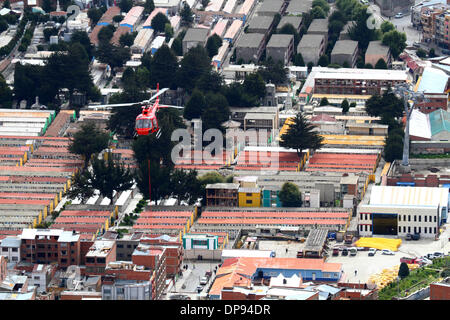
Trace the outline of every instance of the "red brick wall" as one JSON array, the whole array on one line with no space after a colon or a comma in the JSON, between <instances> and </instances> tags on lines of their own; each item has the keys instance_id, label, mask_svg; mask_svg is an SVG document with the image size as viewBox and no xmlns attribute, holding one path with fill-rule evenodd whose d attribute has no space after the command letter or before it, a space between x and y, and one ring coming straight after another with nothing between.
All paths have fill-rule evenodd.
<instances>
[{"instance_id":1,"label":"red brick wall","mask_svg":"<svg viewBox=\"0 0 450 320\"><path fill-rule=\"evenodd\" d=\"M450 287L448 284L447 286L439 284L431 284L430 287L430 300L450 300Z\"/></svg>"},{"instance_id":2,"label":"red brick wall","mask_svg":"<svg viewBox=\"0 0 450 320\"><path fill-rule=\"evenodd\" d=\"M122 269L121 270L107 269L105 274L111 275L115 275L116 279L127 280L136 280L149 281L151 276L153 272L152 270L144 271L138 271Z\"/></svg>"}]
</instances>

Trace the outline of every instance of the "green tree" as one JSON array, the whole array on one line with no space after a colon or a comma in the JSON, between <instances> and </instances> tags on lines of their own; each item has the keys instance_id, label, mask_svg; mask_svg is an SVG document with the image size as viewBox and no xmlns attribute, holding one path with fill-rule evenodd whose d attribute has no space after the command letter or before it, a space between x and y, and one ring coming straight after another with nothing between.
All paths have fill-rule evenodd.
<instances>
[{"instance_id":1,"label":"green tree","mask_svg":"<svg viewBox=\"0 0 450 320\"><path fill-rule=\"evenodd\" d=\"M295 66L305 66L305 62L304 61L301 53L298 53L294 56L293 61Z\"/></svg>"},{"instance_id":2,"label":"green tree","mask_svg":"<svg viewBox=\"0 0 450 320\"><path fill-rule=\"evenodd\" d=\"M354 14L353 12L355 22L349 29L349 34L352 40L358 41L359 48L364 52L367 48L370 41L378 40L380 36L380 31L376 29L367 27L370 20L375 18L369 13L365 7L357 7L360 9L355 9Z\"/></svg>"},{"instance_id":3,"label":"green tree","mask_svg":"<svg viewBox=\"0 0 450 320\"><path fill-rule=\"evenodd\" d=\"M109 139L109 135L101 130L93 123L82 124L80 130L76 132L70 140L69 147L69 152L83 156L84 160L84 167L86 168L92 155L96 154L108 147Z\"/></svg>"},{"instance_id":4,"label":"green tree","mask_svg":"<svg viewBox=\"0 0 450 320\"><path fill-rule=\"evenodd\" d=\"M50 13L48 12L54 11L54 7L52 1L50 0L43 0L42 4L42 8L45 12Z\"/></svg>"},{"instance_id":5,"label":"green tree","mask_svg":"<svg viewBox=\"0 0 450 320\"><path fill-rule=\"evenodd\" d=\"M395 26L390 22L386 20L387 21L383 21L380 27L380 29L383 34L392 30L395 30Z\"/></svg>"},{"instance_id":6,"label":"green tree","mask_svg":"<svg viewBox=\"0 0 450 320\"><path fill-rule=\"evenodd\" d=\"M373 69L373 67L370 63L366 63L364 66L365 69Z\"/></svg>"},{"instance_id":7,"label":"green tree","mask_svg":"<svg viewBox=\"0 0 450 320\"><path fill-rule=\"evenodd\" d=\"M119 3L119 8L120 8L122 12L128 12L133 6L133 1L131 0L121 0Z\"/></svg>"},{"instance_id":8,"label":"green tree","mask_svg":"<svg viewBox=\"0 0 450 320\"><path fill-rule=\"evenodd\" d=\"M382 58L380 58L375 65L375 69L388 69L387 65L384 59Z\"/></svg>"},{"instance_id":9,"label":"green tree","mask_svg":"<svg viewBox=\"0 0 450 320\"><path fill-rule=\"evenodd\" d=\"M274 62L271 57L268 60L263 62L261 67L257 71L262 77L266 83L272 83L278 85L285 84L287 81L287 70L282 62L278 61Z\"/></svg>"},{"instance_id":10,"label":"green tree","mask_svg":"<svg viewBox=\"0 0 450 320\"><path fill-rule=\"evenodd\" d=\"M315 127L305 119L301 113L298 113L294 119L291 125L290 123L286 133L281 136L280 146L282 147L295 149L300 159L302 159L303 155L303 150L309 149L314 150L318 149L322 146L323 142L323 137L314 131Z\"/></svg>"},{"instance_id":11,"label":"green tree","mask_svg":"<svg viewBox=\"0 0 450 320\"><path fill-rule=\"evenodd\" d=\"M202 195L200 192L200 183L197 178L197 171L193 170L188 171L184 170L175 169L172 173L170 177L170 182L172 189L172 196L177 199L177 204L180 205L182 201L186 201L191 205L195 203Z\"/></svg>"},{"instance_id":12,"label":"green tree","mask_svg":"<svg viewBox=\"0 0 450 320\"><path fill-rule=\"evenodd\" d=\"M200 118L201 115L203 111L206 106L206 103L205 98L202 92L197 89L194 89L192 94L185 106L183 115L186 119L190 120L194 118Z\"/></svg>"},{"instance_id":13,"label":"green tree","mask_svg":"<svg viewBox=\"0 0 450 320\"><path fill-rule=\"evenodd\" d=\"M248 95L254 96L260 99L264 98L266 94L266 85L261 75L257 73L251 73L246 76L243 83L243 88Z\"/></svg>"},{"instance_id":14,"label":"green tree","mask_svg":"<svg viewBox=\"0 0 450 320\"><path fill-rule=\"evenodd\" d=\"M321 8L327 14L329 13L330 7L326 0L313 0L312 5L313 8L317 6Z\"/></svg>"},{"instance_id":15,"label":"green tree","mask_svg":"<svg viewBox=\"0 0 450 320\"><path fill-rule=\"evenodd\" d=\"M146 0L144 6L144 13L146 14L150 14L155 8L154 1L152 0Z\"/></svg>"},{"instance_id":16,"label":"green tree","mask_svg":"<svg viewBox=\"0 0 450 320\"><path fill-rule=\"evenodd\" d=\"M407 264L408 263L402 262L400 265L398 273L398 276L402 279L407 278L405 277L409 276L409 268Z\"/></svg>"},{"instance_id":17,"label":"green tree","mask_svg":"<svg viewBox=\"0 0 450 320\"><path fill-rule=\"evenodd\" d=\"M151 26L155 31L156 32L161 32L161 33L165 31L165 26L168 22L170 25L170 22L165 14L164 14L160 12L154 16L151 22Z\"/></svg>"},{"instance_id":18,"label":"green tree","mask_svg":"<svg viewBox=\"0 0 450 320\"><path fill-rule=\"evenodd\" d=\"M93 8L88 9L87 15L88 17L91 21L91 26L95 26L98 22L102 16L103 14L102 10L101 10L98 8L93 7ZM46 9L45 11L47 12Z\"/></svg>"},{"instance_id":19,"label":"green tree","mask_svg":"<svg viewBox=\"0 0 450 320\"><path fill-rule=\"evenodd\" d=\"M206 45L206 49L208 52L208 56L211 58L216 55L217 55L218 51L222 44L222 38L216 34L214 34L208 38Z\"/></svg>"},{"instance_id":20,"label":"green tree","mask_svg":"<svg viewBox=\"0 0 450 320\"><path fill-rule=\"evenodd\" d=\"M202 128L203 132L209 129L218 129L224 132L224 128L222 127L222 123L228 120L230 114L229 105L227 99L220 93L214 93L210 92L205 95L206 106L202 113L201 117L202 121Z\"/></svg>"},{"instance_id":21,"label":"green tree","mask_svg":"<svg viewBox=\"0 0 450 320\"><path fill-rule=\"evenodd\" d=\"M190 26L192 23L194 19L194 14L189 5L185 2L184 1L183 7L180 11L181 20L183 25L188 26Z\"/></svg>"},{"instance_id":22,"label":"green tree","mask_svg":"<svg viewBox=\"0 0 450 320\"><path fill-rule=\"evenodd\" d=\"M100 43L101 44L107 42L108 42L111 40L116 29L113 25L106 25L108 26L103 26L99 31L97 36Z\"/></svg>"},{"instance_id":23,"label":"green tree","mask_svg":"<svg viewBox=\"0 0 450 320\"><path fill-rule=\"evenodd\" d=\"M419 58L423 58L422 59L427 57L427 54L425 50L421 48L419 48L418 50L417 48L416 54Z\"/></svg>"},{"instance_id":24,"label":"green tree","mask_svg":"<svg viewBox=\"0 0 450 320\"><path fill-rule=\"evenodd\" d=\"M151 87L156 87L158 82L161 88L167 87L174 89L176 88L176 79L175 75L177 74L179 68L178 65L178 61L173 51L164 43L153 56L149 61L149 65L144 64L150 72L150 83Z\"/></svg>"},{"instance_id":25,"label":"green tree","mask_svg":"<svg viewBox=\"0 0 450 320\"><path fill-rule=\"evenodd\" d=\"M132 172L127 168L120 164L116 164L112 159L112 154L109 152L107 160L95 158L92 163L92 170L85 169L76 174L72 187L68 193L69 197L74 198L79 198L86 200L93 195L95 190L98 190L102 196L112 200L114 191L119 192L129 190L134 184Z\"/></svg>"},{"instance_id":26,"label":"green tree","mask_svg":"<svg viewBox=\"0 0 450 320\"><path fill-rule=\"evenodd\" d=\"M297 48L298 44L300 41L300 36L299 34L293 25L289 23L285 24L280 28L280 29L278 33L281 34L292 34L294 37L294 48Z\"/></svg>"},{"instance_id":27,"label":"green tree","mask_svg":"<svg viewBox=\"0 0 450 320\"><path fill-rule=\"evenodd\" d=\"M191 92L195 85L198 79L204 74L210 72L211 68L211 61L207 53L206 49L199 45L192 48L183 56L177 77L178 75L178 86L182 87Z\"/></svg>"},{"instance_id":28,"label":"green tree","mask_svg":"<svg viewBox=\"0 0 450 320\"><path fill-rule=\"evenodd\" d=\"M205 9L208 5L210 1L211 0L201 0L202 8Z\"/></svg>"},{"instance_id":29,"label":"green tree","mask_svg":"<svg viewBox=\"0 0 450 320\"><path fill-rule=\"evenodd\" d=\"M12 94L13 92L9 87L6 82L3 76L0 73L0 107L3 108L11 108L12 106L12 98L13 98Z\"/></svg>"},{"instance_id":30,"label":"green tree","mask_svg":"<svg viewBox=\"0 0 450 320\"><path fill-rule=\"evenodd\" d=\"M224 79L222 75L215 71L210 70L209 72L206 72L201 75L199 79L195 83L197 88L205 93L210 92L208 91L215 92L220 92L222 88L224 81Z\"/></svg>"},{"instance_id":31,"label":"green tree","mask_svg":"<svg viewBox=\"0 0 450 320\"><path fill-rule=\"evenodd\" d=\"M432 47L429 51L429 55L428 53L429 58L437 57L436 56L434 47L433 49Z\"/></svg>"},{"instance_id":32,"label":"green tree","mask_svg":"<svg viewBox=\"0 0 450 320\"><path fill-rule=\"evenodd\" d=\"M311 13L314 19L323 19L327 16L325 12L321 7L317 6L316 6L312 8Z\"/></svg>"},{"instance_id":33,"label":"green tree","mask_svg":"<svg viewBox=\"0 0 450 320\"><path fill-rule=\"evenodd\" d=\"M393 118L401 117L403 114L403 101L395 96L396 95L389 90L384 92L382 96L376 95L373 96L366 101L365 107L366 111L370 116L374 116L376 117L381 116L384 114L388 115Z\"/></svg>"},{"instance_id":34,"label":"green tree","mask_svg":"<svg viewBox=\"0 0 450 320\"><path fill-rule=\"evenodd\" d=\"M78 43L81 44L84 48L89 57L89 61L93 56L94 52L94 48L92 44L86 31L76 30L72 33L70 40L70 44Z\"/></svg>"},{"instance_id":35,"label":"green tree","mask_svg":"<svg viewBox=\"0 0 450 320\"><path fill-rule=\"evenodd\" d=\"M113 21L116 23L120 23L124 18L125 17L121 15L117 15L113 17Z\"/></svg>"},{"instance_id":36,"label":"green tree","mask_svg":"<svg viewBox=\"0 0 450 320\"><path fill-rule=\"evenodd\" d=\"M389 46L392 55L396 60L398 57L403 51L406 47L406 34L404 33L399 32L396 30L392 30L383 34L382 40L382 44L385 45Z\"/></svg>"},{"instance_id":37,"label":"green tree","mask_svg":"<svg viewBox=\"0 0 450 320\"><path fill-rule=\"evenodd\" d=\"M324 67L328 66L329 62L328 56L325 54L321 56L318 61L318 65Z\"/></svg>"},{"instance_id":38,"label":"green tree","mask_svg":"<svg viewBox=\"0 0 450 320\"><path fill-rule=\"evenodd\" d=\"M278 195L283 207L301 207L302 205L301 194L299 190L298 186L291 182L285 182L282 187Z\"/></svg>"},{"instance_id":39,"label":"green tree","mask_svg":"<svg viewBox=\"0 0 450 320\"><path fill-rule=\"evenodd\" d=\"M174 31L170 23L166 23L165 26L164 33L166 38L166 42L170 41L170 40L173 36L174 35Z\"/></svg>"},{"instance_id":40,"label":"green tree","mask_svg":"<svg viewBox=\"0 0 450 320\"><path fill-rule=\"evenodd\" d=\"M349 110L349 103L347 99L344 99L341 104L342 112L344 114L346 114Z\"/></svg>"},{"instance_id":41,"label":"green tree","mask_svg":"<svg viewBox=\"0 0 450 320\"><path fill-rule=\"evenodd\" d=\"M329 105L329 103L326 97L323 97L320 102L320 106L324 106Z\"/></svg>"},{"instance_id":42,"label":"green tree","mask_svg":"<svg viewBox=\"0 0 450 320\"><path fill-rule=\"evenodd\" d=\"M10 4L10 0L5 0L3 4L3 8L7 8L10 9L11 8Z\"/></svg>"},{"instance_id":43,"label":"green tree","mask_svg":"<svg viewBox=\"0 0 450 320\"><path fill-rule=\"evenodd\" d=\"M134 41L136 35L133 33L127 33L122 35L121 34L119 41L120 45L124 47L126 46L130 47L133 45Z\"/></svg>"}]
</instances>

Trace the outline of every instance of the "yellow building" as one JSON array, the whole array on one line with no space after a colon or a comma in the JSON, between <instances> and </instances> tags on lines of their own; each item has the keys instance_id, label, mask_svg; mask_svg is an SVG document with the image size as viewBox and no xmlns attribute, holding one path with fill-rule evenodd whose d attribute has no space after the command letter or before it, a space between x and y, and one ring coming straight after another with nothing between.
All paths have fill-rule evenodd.
<instances>
[{"instance_id":1,"label":"yellow building","mask_svg":"<svg viewBox=\"0 0 450 320\"><path fill-rule=\"evenodd\" d=\"M259 188L241 188L243 187L239 188L239 207L260 207L261 205L261 189Z\"/></svg>"},{"instance_id":2,"label":"yellow building","mask_svg":"<svg viewBox=\"0 0 450 320\"><path fill-rule=\"evenodd\" d=\"M235 183L239 183L240 186L238 190L238 195L239 207L261 207L261 188L258 187L257 181L258 177L256 176L241 176L239 177L235 177L234 180Z\"/></svg>"}]
</instances>

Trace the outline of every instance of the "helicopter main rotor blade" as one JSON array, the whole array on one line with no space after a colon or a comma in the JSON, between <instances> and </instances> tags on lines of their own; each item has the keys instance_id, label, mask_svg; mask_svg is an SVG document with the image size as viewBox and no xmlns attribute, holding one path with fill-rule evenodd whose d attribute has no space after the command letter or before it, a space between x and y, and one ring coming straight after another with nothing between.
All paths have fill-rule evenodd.
<instances>
[{"instance_id":1,"label":"helicopter main rotor blade","mask_svg":"<svg viewBox=\"0 0 450 320\"><path fill-rule=\"evenodd\" d=\"M158 93L157 93L150 98L150 99L142 101L142 103L148 103L155 99L156 98L160 95L167 91L170 88L164 88L160 90L159 89Z\"/></svg>"},{"instance_id":2,"label":"helicopter main rotor blade","mask_svg":"<svg viewBox=\"0 0 450 320\"><path fill-rule=\"evenodd\" d=\"M184 107L171 105L158 105L158 108L171 108L180 109L184 109Z\"/></svg>"},{"instance_id":3,"label":"helicopter main rotor blade","mask_svg":"<svg viewBox=\"0 0 450 320\"><path fill-rule=\"evenodd\" d=\"M101 108L99 109L106 108L120 107L131 106L135 106L143 104L142 102L137 102L133 103L129 103L117 104L97 105L89 105L88 108L91 109L96 109Z\"/></svg>"}]
</instances>

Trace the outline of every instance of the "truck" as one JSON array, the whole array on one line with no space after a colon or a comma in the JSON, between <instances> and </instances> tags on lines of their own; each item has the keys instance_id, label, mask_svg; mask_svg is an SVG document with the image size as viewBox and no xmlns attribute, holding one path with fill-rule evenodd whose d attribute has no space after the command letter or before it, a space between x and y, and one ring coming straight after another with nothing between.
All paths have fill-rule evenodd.
<instances>
[{"instance_id":1,"label":"truck","mask_svg":"<svg viewBox=\"0 0 450 320\"><path fill-rule=\"evenodd\" d=\"M409 264L413 264L417 263L417 258L403 257L401 259L400 257L400 262L403 263L403 262Z\"/></svg>"},{"instance_id":2,"label":"truck","mask_svg":"<svg viewBox=\"0 0 450 320\"><path fill-rule=\"evenodd\" d=\"M346 235L345 236L345 244L352 244L353 240L353 235L349 234L348 234Z\"/></svg>"}]
</instances>

